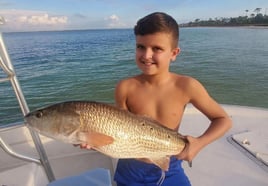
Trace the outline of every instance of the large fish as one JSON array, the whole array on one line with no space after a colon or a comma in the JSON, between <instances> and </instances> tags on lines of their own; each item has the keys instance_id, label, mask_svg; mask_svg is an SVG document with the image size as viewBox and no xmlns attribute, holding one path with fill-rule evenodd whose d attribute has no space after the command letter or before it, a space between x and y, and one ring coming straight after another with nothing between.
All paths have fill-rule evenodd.
<instances>
[{"instance_id":1,"label":"large fish","mask_svg":"<svg viewBox=\"0 0 268 186\"><path fill-rule=\"evenodd\" d=\"M163 170L168 170L169 164L170 156L178 154L183 150L186 144L184 138L176 132L163 126L156 121L143 116L139 116L118 108L114 106L103 103L86 101L71 101L55 104L32 112L26 115L25 119L29 126L45 136L73 144L77 144L86 142L96 150L109 156L115 158L147 158L149 159Z\"/></svg>"}]
</instances>

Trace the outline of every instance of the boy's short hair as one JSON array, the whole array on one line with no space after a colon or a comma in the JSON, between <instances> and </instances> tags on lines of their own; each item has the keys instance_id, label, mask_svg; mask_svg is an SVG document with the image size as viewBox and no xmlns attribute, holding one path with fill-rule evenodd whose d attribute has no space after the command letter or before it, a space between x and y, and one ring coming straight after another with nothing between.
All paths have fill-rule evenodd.
<instances>
[{"instance_id":1,"label":"boy's short hair","mask_svg":"<svg viewBox=\"0 0 268 186\"><path fill-rule=\"evenodd\" d=\"M162 32L166 33L171 34L173 41L172 45L174 48L178 46L179 34L179 26L175 20L169 15L165 13L159 12L155 12L144 17L139 20L134 28L134 32L136 36L138 35L142 35L153 34L158 32Z\"/></svg>"}]
</instances>

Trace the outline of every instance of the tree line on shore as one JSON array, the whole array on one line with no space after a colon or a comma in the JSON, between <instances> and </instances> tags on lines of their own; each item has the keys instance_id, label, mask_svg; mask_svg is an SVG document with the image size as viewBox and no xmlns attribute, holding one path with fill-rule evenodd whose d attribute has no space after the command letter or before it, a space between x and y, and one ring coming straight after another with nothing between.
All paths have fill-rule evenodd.
<instances>
[{"instance_id":1,"label":"tree line on shore","mask_svg":"<svg viewBox=\"0 0 268 186\"><path fill-rule=\"evenodd\" d=\"M267 8L265 11L265 15L261 13L261 8L256 8L249 16L248 14L249 10L245 10L246 14L245 16L241 16L228 18L217 18L213 19L211 18L208 20L195 19L195 21L186 23L180 24L180 26L185 27L206 26L268 26L268 15L266 15Z\"/></svg>"}]
</instances>

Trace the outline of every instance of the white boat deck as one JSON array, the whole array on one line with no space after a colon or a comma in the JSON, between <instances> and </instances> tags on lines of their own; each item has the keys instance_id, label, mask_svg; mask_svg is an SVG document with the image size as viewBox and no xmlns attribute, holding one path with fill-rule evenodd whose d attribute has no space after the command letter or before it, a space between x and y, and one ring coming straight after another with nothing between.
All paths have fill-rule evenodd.
<instances>
[{"instance_id":1,"label":"white boat deck","mask_svg":"<svg viewBox=\"0 0 268 186\"><path fill-rule=\"evenodd\" d=\"M194 159L192 168L190 168L185 164L185 170L193 185L208 186L222 186L226 185L233 186L248 186L252 185L261 186L268 186L268 172L267 166L257 161L247 152L241 148L237 148L237 145L231 144L228 140L232 140L233 136L235 139L238 134L246 134L241 139L237 138L238 142L242 145L244 140L248 140L252 149L262 147L264 148L258 149L258 151L267 156L268 152L268 143L267 139L268 135L268 127L267 123L268 119L268 110L265 109L224 105L225 109L232 118L233 126L224 137L211 144L201 151L199 155ZM185 116L182 128L180 132L187 134L198 135L206 126L205 124L207 119L199 115L195 109L190 108ZM254 138L255 137L248 132L259 135L258 139ZM262 137L266 138L264 142Z\"/></svg>"},{"instance_id":2,"label":"white boat deck","mask_svg":"<svg viewBox=\"0 0 268 186\"><path fill-rule=\"evenodd\" d=\"M268 144L267 140L268 134L268 109L223 105L226 110L233 120L233 127L225 136L203 149L194 160L191 169L186 162L183 165L193 185L204 186L236 186L240 185L247 186L268 186L268 171L267 164ZM95 151L86 150L46 138L42 136L42 141L46 150L51 166L55 175L56 179L77 175L89 170L93 170L97 168L104 168L110 170L111 180L113 176L116 161ZM48 181L42 167L34 163L28 163L9 156L0 148L0 185L25 186L44 186L48 184ZM19 127L11 130L0 130L0 135L4 141L10 145L13 150L22 154L32 157L38 157L29 133L27 128L23 127ZM181 126L180 133L196 136L200 135L207 126L208 122L206 118L190 105L187 108ZM257 158L253 158L253 154L257 154ZM251 152L244 150L248 148Z\"/></svg>"}]
</instances>

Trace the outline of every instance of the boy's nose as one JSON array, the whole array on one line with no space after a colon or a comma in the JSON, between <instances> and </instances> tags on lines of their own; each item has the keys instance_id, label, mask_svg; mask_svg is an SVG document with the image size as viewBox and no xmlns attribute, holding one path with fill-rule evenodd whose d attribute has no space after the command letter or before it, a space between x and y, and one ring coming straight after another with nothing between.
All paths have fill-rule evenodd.
<instances>
[{"instance_id":1,"label":"boy's nose","mask_svg":"<svg viewBox=\"0 0 268 186\"><path fill-rule=\"evenodd\" d=\"M154 52L150 49L146 49L145 51L144 49L143 57L146 59L152 59L153 53Z\"/></svg>"}]
</instances>

